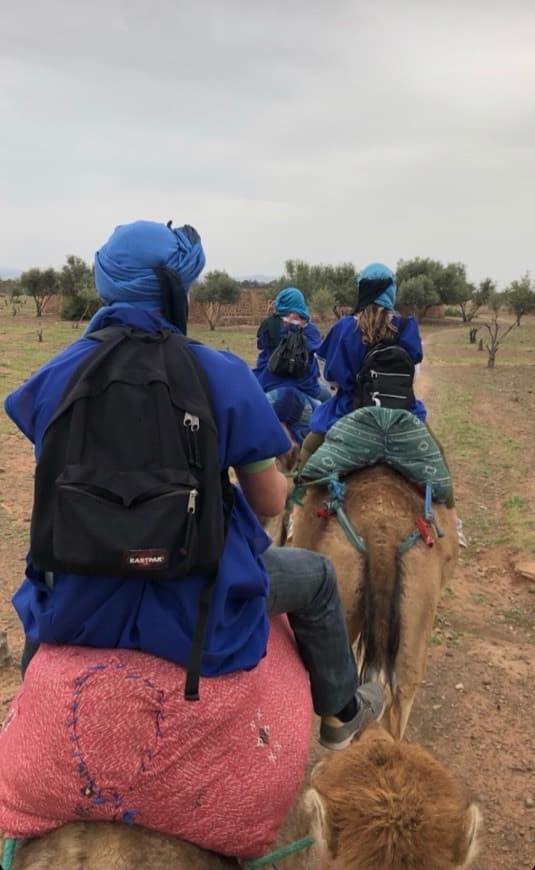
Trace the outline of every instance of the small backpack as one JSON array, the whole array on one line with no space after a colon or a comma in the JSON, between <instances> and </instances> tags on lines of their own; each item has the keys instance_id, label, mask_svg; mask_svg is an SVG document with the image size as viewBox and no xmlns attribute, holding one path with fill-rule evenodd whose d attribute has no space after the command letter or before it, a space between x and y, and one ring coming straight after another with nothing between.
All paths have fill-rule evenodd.
<instances>
[{"instance_id":1,"label":"small backpack","mask_svg":"<svg viewBox=\"0 0 535 870\"><path fill-rule=\"evenodd\" d=\"M353 410L361 407L372 406L409 410L413 405L415 400L413 388L415 365L407 351L397 343L407 321L402 319L397 338L380 342L367 352L357 376L353 396Z\"/></svg>"},{"instance_id":2,"label":"small backpack","mask_svg":"<svg viewBox=\"0 0 535 870\"><path fill-rule=\"evenodd\" d=\"M275 348L268 361L268 369L274 374L283 377L287 377L299 380L305 376L307 369L309 357L305 338L302 327L298 326L294 329L288 329Z\"/></svg>"},{"instance_id":3,"label":"small backpack","mask_svg":"<svg viewBox=\"0 0 535 870\"><path fill-rule=\"evenodd\" d=\"M73 374L43 436L42 449L36 469L31 534L32 561L37 570L85 575L90 583L93 574L121 578L138 577L151 581L171 581L194 575L208 575L212 588L225 540L225 514L229 516L232 490L226 472L220 472L217 434L208 386L203 370L189 348L190 339L169 330L149 334L126 327L109 327L90 335L100 343L89 353ZM203 607L207 610L211 593L209 589Z\"/></svg>"}]
</instances>

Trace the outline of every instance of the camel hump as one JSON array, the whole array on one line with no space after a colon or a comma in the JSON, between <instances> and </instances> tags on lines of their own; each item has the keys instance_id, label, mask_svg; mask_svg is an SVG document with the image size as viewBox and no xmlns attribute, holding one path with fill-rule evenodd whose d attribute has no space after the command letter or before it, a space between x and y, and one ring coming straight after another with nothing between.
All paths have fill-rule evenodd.
<instances>
[{"instance_id":1,"label":"camel hump","mask_svg":"<svg viewBox=\"0 0 535 870\"><path fill-rule=\"evenodd\" d=\"M268 850L297 792L304 773L311 726L311 704L307 677L285 616L273 619L267 654L256 667L213 678L203 677L200 702L186 702L183 697L185 668L135 650L99 650L82 647L42 645L28 669L23 686L16 695L0 737L0 829L14 837L39 836L70 820L125 821L177 836L215 851L249 857Z\"/></svg>"}]
</instances>

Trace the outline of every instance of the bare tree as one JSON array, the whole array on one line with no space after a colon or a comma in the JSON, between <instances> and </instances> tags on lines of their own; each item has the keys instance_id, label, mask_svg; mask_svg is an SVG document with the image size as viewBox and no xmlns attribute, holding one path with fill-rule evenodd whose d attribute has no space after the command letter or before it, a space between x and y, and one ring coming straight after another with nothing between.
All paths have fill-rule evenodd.
<instances>
[{"instance_id":1,"label":"bare tree","mask_svg":"<svg viewBox=\"0 0 535 870\"><path fill-rule=\"evenodd\" d=\"M489 339L486 347L488 354L488 368L494 368L496 356L500 346L508 334L517 326L516 322L509 325L499 324L498 317L498 311L495 310L490 322L486 322L482 325L489 331Z\"/></svg>"}]
</instances>

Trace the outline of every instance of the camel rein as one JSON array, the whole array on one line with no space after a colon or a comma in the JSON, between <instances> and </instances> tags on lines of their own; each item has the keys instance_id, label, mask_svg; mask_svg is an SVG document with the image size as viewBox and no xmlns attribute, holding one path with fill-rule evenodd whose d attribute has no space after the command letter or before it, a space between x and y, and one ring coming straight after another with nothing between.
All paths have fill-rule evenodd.
<instances>
[{"instance_id":1,"label":"camel rein","mask_svg":"<svg viewBox=\"0 0 535 870\"><path fill-rule=\"evenodd\" d=\"M275 861L280 861L291 855L308 848L313 845L314 841L312 837L306 837L289 844L262 857L254 859L248 859L240 862L240 866L245 870L256 870L270 865L276 869ZM0 870L11 870L12 864L17 847L23 842L23 840L12 838L5 838L3 844L2 857L0 866Z\"/></svg>"},{"instance_id":2,"label":"camel rein","mask_svg":"<svg viewBox=\"0 0 535 870\"><path fill-rule=\"evenodd\" d=\"M249 859L241 862L241 867L245 870L255 870L270 865L276 869L275 861L282 860L290 855L308 848L315 842L312 837L306 837L293 842L283 847L257 859Z\"/></svg>"}]
</instances>

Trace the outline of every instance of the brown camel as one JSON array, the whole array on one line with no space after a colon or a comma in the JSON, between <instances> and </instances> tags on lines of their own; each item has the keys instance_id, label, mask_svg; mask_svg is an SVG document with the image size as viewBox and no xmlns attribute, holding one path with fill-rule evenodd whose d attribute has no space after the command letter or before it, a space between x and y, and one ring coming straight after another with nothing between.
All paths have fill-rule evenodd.
<instances>
[{"instance_id":1,"label":"brown camel","mask_svg":"<svg viewBox=\"0 0 535 870\"><path fill-rule=\"evenodd\" d=\"M438 524L445 534L441 539L432 531L434 545L428 548L421 539L400 558L398 546L415 527L415 520L423 514L423 495L401 475L382 465L354 472L346 478L345 512L366 543L366 553L363 557L348 539L335 516L325 519L317 515L327 496L323 486L308 487L303 507L295 512L292 544L321 552L331 559L335 567L351 640L357 642L362 680L379 680L388 690L389 702L384 719L385 726L394 737L401 739L405 731L417 687L424 674L427 646L442 588L452 577L458 553L457 537L450 512L441 505L434 505L434 511Z\"/></svg>"},{"instance_id":2,"label":"brown camel","mask_svg":"<svg viewBox=\"0 0 535 870\"><path fill-rule=\"evenodd\" d=\"M321 754L316 745L309 755L311 773L307 777L279 835L277 848L310 835L314 842L312 846L285 859L282 865L290 870L411 870L455 870L468 867L476 852L480 814L448 771L420 747L396 741L377 724L342 752ZM183 841L151 832L140 827L102 822L72 822L39 839L28 841L17 850L12 870L48 870L53 867L69 870L132 870L143 867L153 870L196 870L239 867L236 861L201 849Z\"/></svg>"}]
</instances>

